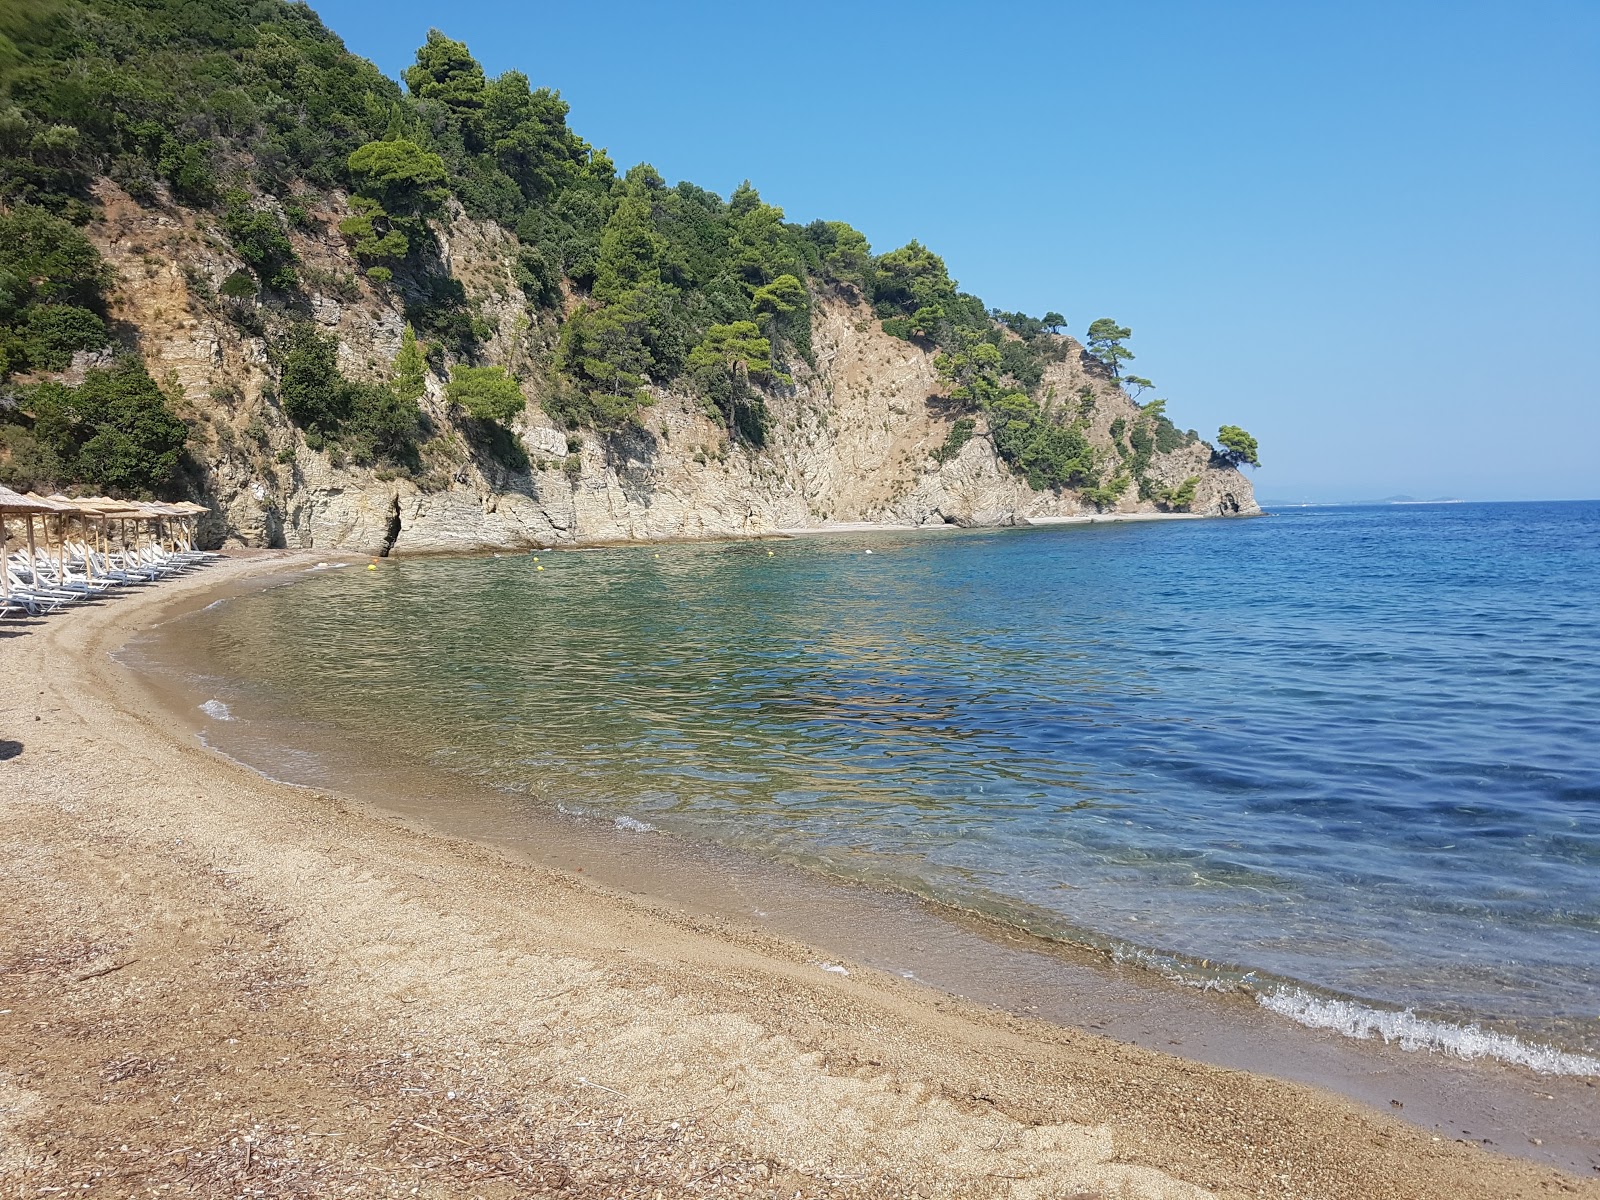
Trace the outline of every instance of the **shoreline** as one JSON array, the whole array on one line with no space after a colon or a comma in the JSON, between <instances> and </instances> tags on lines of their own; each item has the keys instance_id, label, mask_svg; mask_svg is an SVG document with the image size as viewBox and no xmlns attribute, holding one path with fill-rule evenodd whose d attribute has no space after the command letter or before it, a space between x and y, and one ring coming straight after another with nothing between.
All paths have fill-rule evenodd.
<instances>
[{"instance_id":1,"label":"shoreline","mask_svg":"<svg viewBox=\"0 0 1600 1200\"><path fill-rule=\"evenodd\" d=\"M752 1187L755 1194L896 1194L1045 1196L1092 1189L1136 1195L1510 1196L1600 1185L1443 1138L1323 1091L1185 1060L964 1001L853 962L839 975L793 939L694 914L316 791L271 782L192 743L109 652L181 604L311 566L317 554L244 559L0 636L0 694L21 721L22 752L0 764L0 804L11 832L11 869L0 880L10 914L0 955L0 1060L22 1065L0 1079L0 1175L44 1186L107 1169L94 1157L145 1117L145 1136L190 1145L208 1169L254 1171L257 1184L317 1165L327 1183L376 1185L357 1147L443 1195L422 1160L489 1146L497 1111L537 1112L600 1162L625 1143L654 1187ZM378 1083L414 1077L420 1060L478 1081L444 1099ZM187 1109L187 1132L162 1134L175 1087L229 1098ZM496 1153L523 1192L548 1161L524 1149ZM451 1160L465 1194L498 1195L483 1169ZM307 1064L307 1036L332 1030L340 1056ZM596 1143L584 1124L600 1111L630 1133ZM200 1038L193 1029L195 1007L228 1026L225 1037ZM257 1068L247 1079L226 1069L239 1053ZM561 1163L569 1178L590 1186L577 1163ZM105 1036L105 1063L86 1043ZM313 1140L333 1122L344 1136Z\"/></svg>"},{"instance_id":2,"label":"shoreline","mask_svg":"<svg viewBox=\"0 0 1600 1200\"><path fill-rule=\"evenodd\" d=\"M867 522L841 522L817 526L797 526L744 531L726 531L688 536L594 539L578 538L546 544L534 543L513 546L491 543L412 551L397 545L390 555L397 558L504 556L536 552L587 551L674 545L773 540L848 534L928 534L962 532L990 532L1059 526L1174 521L1229 521L1271 516L1262 510L1248 513L1222 514L1143 512L1028 517L1017 513L1009 523L963 525L951 522L915 524ZM315 549L272 550L278 554L316 554L354 559L372 557L355 551L333 548L321 552ZM232 547L222 551L229 554L256 553L257 548Z\"/></svg>"}]
</instances>

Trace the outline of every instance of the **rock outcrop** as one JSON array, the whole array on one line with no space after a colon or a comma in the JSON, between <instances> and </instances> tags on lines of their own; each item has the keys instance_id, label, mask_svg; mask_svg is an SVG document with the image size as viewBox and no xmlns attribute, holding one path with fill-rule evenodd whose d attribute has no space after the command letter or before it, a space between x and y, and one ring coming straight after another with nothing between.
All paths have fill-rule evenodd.
<instances>
[{"instance_id":1,"label":"rock outcrop","mask_svg":"<svg viewBox=\"0 0 1600 1200\"><path fill-rule=\"evenodd\" d=\"M1004 525L1091 512L1157 512L1133 483L1100 509L1070 491L1034 491L998 457L982 418L959 453L936 457L959 413L946 399L929 350L886 334L865 303L844 295L817 297L813 311L814 368L801 365L792 387L767 397L771 436L761 450L732 443L695 396L659 389L638 430L606 439L560 429L539 407L541 370L556 330L531 314L513 275L515 244L499 227L454 211L441 230L439 252L492 333L480 346L480 361L507 366L528 382L529 407L515 425L529 464L515 468L473 438L472 427L444 399L442 379L432 379L422 405L432 432L422 449L422 471L403 474L343 465L337 453L311 450L275 402L267 336L289 314L219 297L220 284L242 265L205 215L172 206L140 206L107 182L99 189L104 215L88 231L118 275L111 316L182 405L199 469L192 488L216 513L202 528L210 543L310 547L367 553L457 551L637 540L757 535L846 523ZM400 298L359 275L335 226L348 210L333 194L294 232L308 317L340 339L341 369L352 378L383 378L399 346L404 324ZM1140 410L1077 343L1063 338L1063 359L1049 366L1042 389L1078 407L1090 439L1113 469L1126 452L1112 426L1131 426ZM1250 484L1237 470L1213 464L1210 446L1193 440L1151 457L1145 479L1167 489L1197 478L1191 512L1207 516L1258 513Z\"/></svg>"}]
</instances>

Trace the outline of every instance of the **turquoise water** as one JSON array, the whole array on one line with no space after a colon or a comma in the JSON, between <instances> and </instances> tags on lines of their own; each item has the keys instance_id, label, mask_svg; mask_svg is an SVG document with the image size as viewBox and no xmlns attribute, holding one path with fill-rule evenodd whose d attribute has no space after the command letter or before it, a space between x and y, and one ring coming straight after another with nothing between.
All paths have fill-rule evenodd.
<instances>
[{"instance_id":1,"label":"turquoise water","mask_svg":"<svg viewBox=\"0 0 1600 1200\"><path fill-rule=\"evenodd\" d=\"M1041 932L1087 942L1196 986L1243 987L1294 1020L1582 1074L1600 1071L1600 507L1600 503L1307 508L1256 521L1114 524L1011 531L859 535L466 559L423 559L312 573L292 585L239 598L191 620L186 632L222 679L218 696L272 701L395 757L463 773L532 804L706 838L982 909Z\"/></svg>"}]
</instances>

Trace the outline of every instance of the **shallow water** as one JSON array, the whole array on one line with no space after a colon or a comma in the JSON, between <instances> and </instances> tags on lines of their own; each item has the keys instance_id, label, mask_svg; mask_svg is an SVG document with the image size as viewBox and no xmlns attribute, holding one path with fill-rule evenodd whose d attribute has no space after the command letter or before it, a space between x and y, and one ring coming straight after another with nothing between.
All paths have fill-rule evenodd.
<instances>
[{"instance_id":1,"label":"shallow water","mask_svg":"<svg viewBox=\"0 0 1600 1200\"><path fill-rule=\"evenodd\" d=\"M1302 1022L1511 1059L1545 1070L1600 1074L1600 575L1600 504L1524 504L1295 509L1270 520L1101 525L1013 531L827 537L467 559L425 559L314 573L290 586L241 597L185 620L184 637L211 665L217 705L276 704L393 758L457 771L533 804L686 833L980 909L1042 932L1087 942L1196 985L1251 988L1275 1010Z\"/></svg>"}]
</instances>

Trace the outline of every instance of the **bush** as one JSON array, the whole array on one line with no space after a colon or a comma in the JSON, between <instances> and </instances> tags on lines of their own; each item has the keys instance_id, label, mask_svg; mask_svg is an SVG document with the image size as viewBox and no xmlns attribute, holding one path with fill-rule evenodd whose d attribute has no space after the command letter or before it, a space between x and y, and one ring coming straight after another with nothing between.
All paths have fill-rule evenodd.
<instances>
[{"instance_id":1,"label":"bush","mask_svg":"<svg viewBox=\"0 0 1600 1200\"><path fill-rule=\"evenodd\" d=\"M254 279L247 271L234 271L224 281L219 289L220 295L228 299L241 300L253 298L258 290Z\"/></svg>"},{"instance_id":2,"label":"bush","mask_svg":"<svg viewBox=\"0 0 1600 1200\"><path fill-rule=\"evenodd\" d=\"M21 406L33 415L33 438L60 464L61 482L84 483L101 490L120 495L149 495L169 485L188 435L187 427L168 406L165 398L138 359L128 358L109 368L88 370L83 383L75 388L52 382L38 385L24 392Z\"/></svg>"},{"instance_id":3,"label":"bush","mask_svg":"<svg viewBox=\"0 0 1600 1200\"><path fill-rule=\"evenodd\" d=\"M953 424L943 444L932 452L932 456L937 462L942 464L956 457L972 436L976 425L975 420L970 417L961 417Z\"/></svg>"},{"instance_id":4,"label":"bush","mask_svg":"<svg viewBox=\"0 0 1600 1200\"><path fill-rule=\"evenodd\" d=\"M311 325L302 322L291 328L286 349L280 356L278 394L285 415L295 424L326 436L332 435L350 412L352 398L338 369L336 339L321 334Z\"/></svg>"},{"instance_id":5,"label":"bush","mask_svg":"<svg viewBox=\"0 0 1600 1200\"><path fill-rule=\"evenodd\" d=\"M382 460L408 462L416 457L416 437L419 431L420 413L415 402L402 399L391 387L379 384L347 382L345 386L348 415L340 429L340 439L353 460L364 465Z\"/></svg>"},{"instance_id":6,"label":"bush","mask_svg":"<svg viewBox=\"0 0 1600 1200\"><path fill-rule=\"evenodd\" d=\"M417 440L423 418L416 402L422 393L421 374L421 353L409 329L392 383L359 382L346 379L338 369L338 342L307 323L293 327L286 346L280 353L278 395L286 416L303 429L307 446L366 466L383 460L414 470L418 464Z\"/></svg>"},{"instance_id":7,"label":"bush","mask_svg":"<svg viewBox=\"0 0 1600 1200\"><path fill-rule=\"evenodd\" d=\"M467 411L474 419L503 424L522 411L526 402L518 382L501 367L482 367L458 366L453 369L446 391L447 398Z\"/></svg>"},{"instance_id":8,"label":"bush","mask_svg":"<svg viewBox=\"0 0 1600 1200\"><path fill-rule=\"evenodd\" d=\"M22 350L28 364L37 369L60 370L68 367L75 351L94 349L104 346L108 339L107 329L103 320L93 312L75 305L55 304L36 304L28 308L23 326L17 333L15 345Z\"/></svg>"},{"instance_id":9,"label":"bush","mask_svg":"<svg viewBox=\"0 0 1600 1200\"><path fill-rule=\"evenodd\" d=\"M240 190L228 194L222 227L240 257L266 286L281 291L293 289L298 281L294 270L298 256L274 213L251 208L248 195Z\"/></svg>"},{"instance_id":10,"label":"bush","mask_svg":"<svg viewBox=\"0 0 1600 1200\"><path fill-rule=\"evenodd\" d=\"M1021 393L1012 393L989 405L989 421L996 449L1000 456L1026 477L1030 487L1036 490L1081 485L1093 478L1094 451L1079 428L1059 425L1050 420L1030 398Z\"/></svg>"},{"instance_id":11,"label":"bush","mask_svg":"<svg viewBox=\"0 0 1600 1200\"><path fill-rule=\"evenodd\" d=\"M1155 498L1165 508L1172 511L1187 511L1194 501L1200 480L1199 476L1189 476L1178 485L1162 492Z\"/></svg>"},{"instance_id":12,"label":"bush","mask_svg":"<svg viewBox=\"0 0 1600 1200\"><path fill-rule=\"evenodd\" d=\"M0 212L0 379L11 372L29 369L60 370L68 365L75 350L99 348L107 343L107 328L98 314L101 288L107 276L98 252L81 232L63 220L30 206L20 205L8 213Z\"/></svg>"},{"instance_id":13,"label":"bush","mask_svg":"<svg viewBox=\"0 0 1600 1200\"><path fill-rule=\"evenodd\" d=\"M0 484L20 491L51 490L68 478L59 457L29 430L19 425L0 424Z\"/></svg>"}]
</instances>

